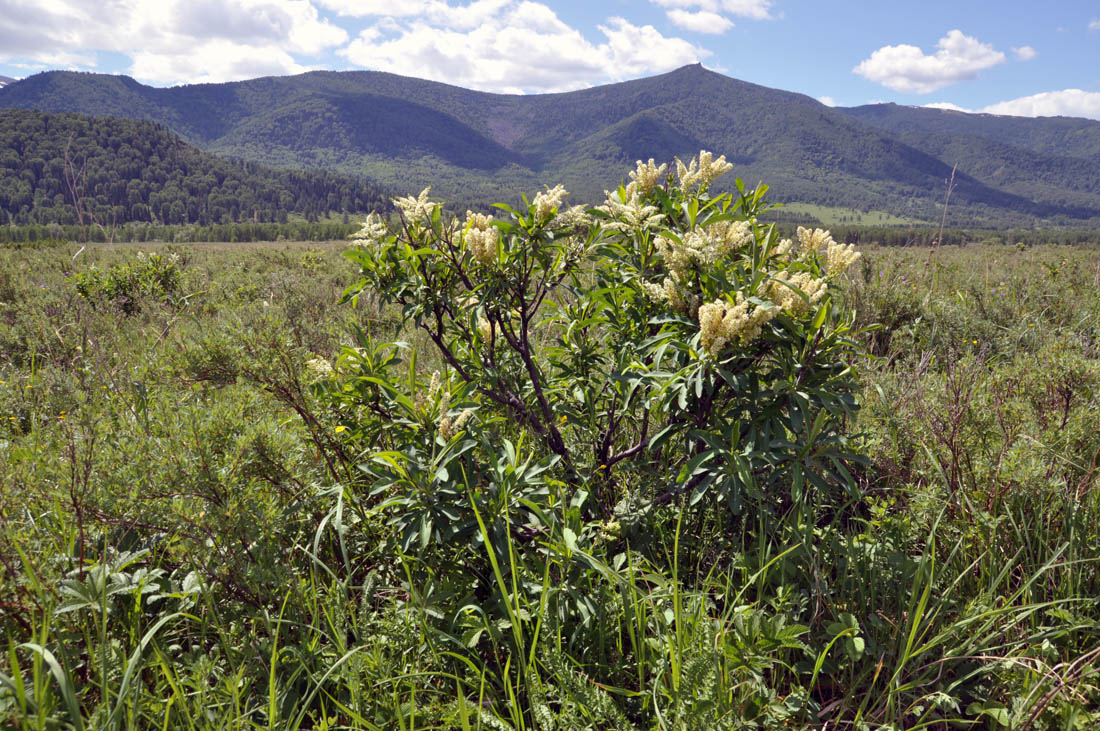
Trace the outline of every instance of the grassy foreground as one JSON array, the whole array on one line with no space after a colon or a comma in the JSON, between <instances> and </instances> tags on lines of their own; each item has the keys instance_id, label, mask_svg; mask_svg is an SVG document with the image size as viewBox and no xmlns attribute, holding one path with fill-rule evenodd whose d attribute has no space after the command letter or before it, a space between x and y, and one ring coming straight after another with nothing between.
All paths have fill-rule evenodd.
<instances>
[{"instance_id":1,"label":"grassy foreground","mask_svg":"<svg viewBox=\"0 0 1100 731\"><path fill-rule=\"evenodd\" d=\"M367 500L343 431L310 385L309 361L333 357L357 326L383 340L394 337L395 316L335 303L356 274L338 244L174 247L178 260L152 260L134 246L0 249L0 652L0 719L19 728L629 728L1096 728L1100 721L1100 257L1093 247L867 249L842 286L841 301L855 309L870 358L858 363L864 408L853 427L870 458L850 505L813 525L759 531L752 521L658 521L678 529L651 535L610 531L588 565L597 575L581 627L537 622L549 578L498 574L459 620L441 614L449 587L420 578L438 569L387 549L387 520ZM477 623L503 602L514 622ZM93 265L116 278L80 279ZM420 346L421 369L438 367Z\"/></svg>"}]
</instances>

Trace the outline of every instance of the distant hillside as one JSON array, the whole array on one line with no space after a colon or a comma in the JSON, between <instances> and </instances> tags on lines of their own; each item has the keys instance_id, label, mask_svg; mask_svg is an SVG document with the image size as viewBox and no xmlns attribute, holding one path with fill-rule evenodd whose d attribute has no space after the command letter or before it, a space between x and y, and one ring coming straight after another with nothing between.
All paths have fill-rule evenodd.
<instances>
[{"instance_id":1,"label":"distant hillside","mask_svg":"<svg viewBox=\"0 0 1100 731\"><path fill-rule=\"evenodd\" d=\"M937 222L946 179L957 161L959 166L951 207L952 220L969 225L1031 225L1036 222L1100 226L1100 124L1081 120L1033 120L967 114L959 123L938 114L910 115L907 107L831 109L808 97L735 80L694 65L658 76L561 94L497 95L378 72L319 72L222 84L153 89L126 77L60 72L37 74L0 90L0 106L123 116L158 122L208 151L286 168L320 168L368 177L395 191L416 191L429 184L455 207L504 199L562 181L578 201L593 201L618 182L635 159L689 157L702 148L726 155L749 186L761 180L774 187L777 199L877 211Z\"/></svg>"},{"instance_id":2,"label":"distant hillside","mask_svg":"<svg viewBox=\"0 0 1100 731\"><path fill-rule=\"evenodd\" d=\"M21 110L0 110L0 222L76 224L79 217L74 204L74 186L85 210L101 223L151 222L164 224L286 220L288 213L301 213L311 218L333 212L361 212L386 207L386 198L373 184L329 172L273 170L252 162L228 161L193 147L162 127L151 122Z\"/></svg>"},{"instance_id":3,"label":"distant hillside","mask_svg":"<svg viewBox=\"0 0 1100 731\"><path fill-rule=\"evenodd\" d=\"M0 75L0 89L16 80L12 78L5 76Z\"/></svg>"}]
</instances>

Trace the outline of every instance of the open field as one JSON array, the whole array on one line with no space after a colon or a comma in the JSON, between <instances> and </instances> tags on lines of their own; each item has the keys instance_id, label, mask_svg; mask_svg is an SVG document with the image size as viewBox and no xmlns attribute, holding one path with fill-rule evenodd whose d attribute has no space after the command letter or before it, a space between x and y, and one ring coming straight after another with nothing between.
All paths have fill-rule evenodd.
<instances>
[{"instance_id":1,"label":"open field","mask_svg":"<svg viewBox=\"0 0 1100 731\"><path fill-rule=\"evenodd\" d=\"M870 248L833 289L837 304L854 309L862 408L848 430L868 459L851 467L858 490L811 522L791 513L764 518L687 513L684 495L637 522L604 520L599 540L567 551L544 537L545 575L527 574L518 560L506 563L467 596L450 582L446 553L394 552L396 527L367 480L371 451L311 372L354 344L357 327L381 341L403 336L417 352L399 351L404 367L428 374L441 365L424 337L398 330L397 312L336 302L358 274L338 243L67 246L0 250L0 634L0 720L22 728L164 728L565 729L786 727L1087 729L1100 726L1100 293L1100 250L1091 246ZM578 593L556 623L539 599L560 569Z\"/></svg>"},{"instance_id":2,"label":"open field","mask_svg":"<svg viewBox=\"0 0 1100 731\"><path fill-rule=\"evenodd\" d=\"M929 226L932 222L875 210L865 211L849 207L831 206L796 202L784 204L778 212L779 217L785 214L804 215L811 216L828 227L841 225L888 226L892 227L913 226Z\"/></svg>"}]
</instances>

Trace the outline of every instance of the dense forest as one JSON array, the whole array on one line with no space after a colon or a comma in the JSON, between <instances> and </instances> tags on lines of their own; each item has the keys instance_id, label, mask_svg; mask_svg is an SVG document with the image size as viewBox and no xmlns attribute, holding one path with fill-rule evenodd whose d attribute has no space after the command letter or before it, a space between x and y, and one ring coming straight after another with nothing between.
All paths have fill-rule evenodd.
<instances>
[{"instance_id":1,"label":"dense forest","mask_svg":"<svg viewBox=\"0 0 1100 731\"><path fill-rule=\"evenodd\" d=\"M197 224L203 226L241 222L287 222L289 214L300 214L310 221L331 214L359 213L386 208L387 198L376 185L356 178L324 171L276 170L251 162L222 159L188 144L159 124L135 120L18 110L2 110L0 118L0 223L116 226L133 222L161 225Z\"/></svg>"}]
</instances>

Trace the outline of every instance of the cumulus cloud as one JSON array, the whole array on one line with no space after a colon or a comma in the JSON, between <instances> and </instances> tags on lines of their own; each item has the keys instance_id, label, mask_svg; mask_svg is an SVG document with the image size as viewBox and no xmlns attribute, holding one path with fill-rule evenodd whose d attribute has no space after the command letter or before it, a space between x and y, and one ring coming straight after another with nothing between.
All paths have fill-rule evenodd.
<instances>
[{"instance_id":1,"label":"cumulus cloud","mask_svg":"<svg viewBox=\"0 0 1100 731\"><path fill-rule=\"evenodd\" d=\"M1090 22L1087 28L1091 31L1096 31L1100 30L1100 19L1099 19Z\"/></svg>"},{"instance_id":2,"label":"cumulus cloud","mask_svg":"<svg viewBox=\"0 0 1100 731\"><path fill-rule=\"evenodd\" d=\"M757 20L771 19L771 0L650 0L661 7L721 13Z\"/></svg>"},{"instance_id":3,"label":"cumulus cloud","mask_svg":"<svg viewBox=\"0 0 1100 731\"><path fill-rule=\"evenodd\" d=\"M601 43L590 42L578 30L561 21L549 6L536 2L512 0L481 0L459 9L435 0L414 2L419 12L398 18L390 14L365 30L339 53L350 62L361 67L453 83L470 88L505 93L562 91L581 88L610 79L620 79L666 71L699 61L710 53L680 38L665 37L651 25L637 26L622 18L611 18L597 27L605 40ZM478 23L470 24L460 17L467 11L482 16ZM370 7L371 3L348 2L348 9ZM330 5L344 4L345 0L323 0Z\"/></svg>"},{"instance_id":4,"label":"cumulus cloud","mask_svg":"<svg viewBox=\"0 0 1100 731\"><path fill-rule=\"evenodd\" d=\"M971 113L981 113L1012 116L1033 117L1043 117L1062 116L1087 118L1100 121L1100 92L1088 92L1078 89L1055 90L993 104L980 109L970 109L948 102L939 102L922 105L923 107Z\"/></svg>"},{"instance_id":5,"label":"cumulus cloud","mask_svg":"<svg viewBox=\"0 0 1100 731\"><path fill-rule=\"evenodd\" d=\"M822 104L829 107L834 107L838 106L837 102L833 96L818 96L817 100Z\"/></svg>"},{"instance_id":6,"label":"cumulus cloud","mask_svg":"<svg viewBox=\"0 0 1100 731\"><path fill-rule=\"evenodd\" d=\"M1050 91L999 103L986 107L982 111L987 113L1030 117L1051 116L1060 116L1083 117L1100 121L1100 92L1089 92L1079 89L1068 89L1057 91Z\"/></svg>"},{"instance_id":7,"label":"cumulus cloud","mask_svg":"<svg viewBox=\"0 0 1100 731\"><path fill-rule=\"evenodd\" d=\"M936 102L923 105L926 109L927 108L970 113L974 111L949 102Z\"/></svg>"},{"instance_id":8,"label":"cumulus cloud","mask_svg":"<svg viewBox=\"0 0 1100 731\"><path fill-rule=\"evenodd\" d=\"M733 22L726 17L710 11L689 11L681 9L672 9L667 12L667 16L677 26L695 32L709 34L722 34L734 26Z\"/></svg>"},{"instance_id":9,"label":"cumulus cloud","mask_svg":"<svg viewBox=\"0 0 1100 731\"><path fill-rule=\"evenodd\" d=\"M156 83L205 82L226 81L266 74L296 73L306 69L294 54L315 56L347 41L347 32L321 18L310 0L164 0L156 4L141 0L54 0L37 4L0 1L0 61L33 65L95 68L97 52L115 52L131 57L130 73L141 80Z\"/></svg>"},{"instance_id":10,"label":"cumulus cloud","mask_svg":"<svg viewBox=\"0 0 1100 731\"><path fill-rule=\"evenodd\" d=\"M1025 45L1021 47L1012 49L1015 56L1018 60L1027 61L1034 59L1039 54L1033 47Z\"/></svg>"},{"instance_id":11,"label":"cumulus cloud","mask_svg":"<svg viewBox=\"0 0 1100 731\"><path fill-rule=\"evenodd\" d=\"M771 19L771 0L650 0L655 4L667 8L666 15L674 25L694 32L712 34L723 34L735 25L727 16L730 15L757 20Z\"/></svg>"},{"instance_id":12,"label":"cumulus cloud","mask_svg":"<svg viewBox=\"0 0 1100 731\"><path fill-rule=\"evenodd\" d=\"M1004 62L1005 54L996 50L989 44L982 43L956 29L951 31L937 43L938 50L933 55L926 55L920 48L910 45L885 46L877 50L853 69L855 73L900 92L922 94L931 92L957 82L975 78L980 71Z\"/></svg>"}]
</instances>

